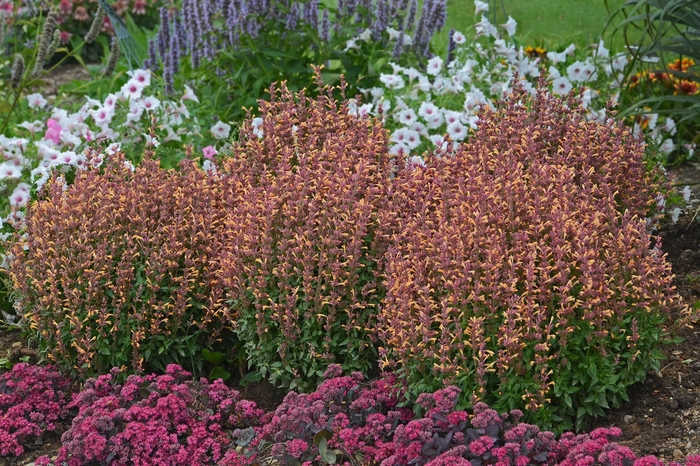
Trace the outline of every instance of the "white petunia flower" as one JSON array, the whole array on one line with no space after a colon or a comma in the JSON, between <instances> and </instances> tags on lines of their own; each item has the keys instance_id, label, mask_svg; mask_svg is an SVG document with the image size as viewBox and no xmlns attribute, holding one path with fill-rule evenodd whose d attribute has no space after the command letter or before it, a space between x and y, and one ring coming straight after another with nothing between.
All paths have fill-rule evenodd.
<instances>
[{"instance_id":1,"label":"white petunia flower","mask_svg":"<svg viewBox=\"0 0 700 466\"><path fill-rule=\"evenodd\" d=\"M76 163L78 158L76 153L72 151L65 151L60 153L56 162L58 164L72 165Z\"/></svg>"},{"instance_id":2,"label":"white petunia flower","mask_svg":"<svg viewBox=\"0 0 700 466\"><path fill-rule=\"evenodd\" d=\"M358 115L361 116L366 117L370 115L371 113L373 108L373 104L362 104L358 109Z\"/></svg>"},{"instance_id":3,"label":"white petunia flower","mask_svg":"<svg viewBox=\"0 0 700 466\"><path fill-rule=\"evenodd\" d=\"M185 92L180 99L180 100L184 101L185 100L191 100L196 102L199 103L199 99L198 98L193 91L188 85L184 85L185 91Z\"/></svg>"},{"instance_id":4,"label":"white petunia flower","mask_svg":"<svg viewBox=\"0 0 700 466\"><path fill-rule=\"evenodd\" d=\"M508 21L500 26L505 29L509 36L514 36L516 31L517 23L513 18L509 16Z\"/></svg>"},{"instance_id":5,"label":"white petunia flower","mask_svg":"<svg viewBox=\"0 0 700 466\"><path fill-rule=\"evenodd\" d=\"M371 33L370 29L365 29L357 38L358 41L369 41L371 38Z\"/></svg>"},{"instance_id":6,"label":"white petunia flower","mask_svg":"<svg viewBox=\"0 0 700 466\"><path fill-rule=\"evenodd\" d=\"M475 24L475 28L477 32L476 38L483 35L491 36L496 39L498 38L498 32L495 26L489 22L486 16L481 16L481 21Z\"/></svg>"},{"instance_id":7,"label":"white petunia flower","mask_svg":"<svg viewBox=\"0 0 700 466\"><path fill-rule=\"evenodd\" d=\"M439 56L435 56L428 61L427 69L426 73L435 76L441 72L443 63L443 59Z\"/></svg>"},{"instance_id":8,"label":"white petunia flower","mask_svg":"<svg viewBox=\"0 0 700 466\"><path fill-rule=\"evenodd\" d=\"M395 115L395 119L396 119L402 124L407 126L417 121L417 116L414 110L410 108L402 110Z\"/></svg>"},{"instance_id":9,"label":"white petunia flower","mask_svg":"<svg viewBox=\"0 0 700 466\"><path fill-rule=\"evenodd\" d=\"M411 81L414 80L419 79L424 76L416 69L411 67L409 68L403 68L403 72Z\"/></svg>"},{"instance_id":10,"label":"white petunia flower","mask_svg":"<svg viewBox=\"0 0 700 466\"><path fill-rule=\"evenodd\" d=\"M663 125L662 125L656 128L660 131L665 131L670 133L670 135L674 135L677 131L675 122L672 118L668 117L667 117Z\"/></svg>"},{"instance_id":11,"label":"white petunia flower","mask_svg":"<svg viewBox=\"0 0 700 466\"><path fill-rule=\"evenodd\" d=\"M203 162L202 169L209 175L214 174L217 172L217 168L215 164L210 160L206 160Z\"/></svg>"},{"instance_id":12,"label":"white petunia flower","mask_svg":"<svg viewBox=\"0 0 700 466\"><path fill-rule=\"evenodd\" d=\"M408 164L411 165L425 166L425 162L423 158L421 156L415 155L410 157L407 161Z\"/></svg>"},{"instance_id":13,"label":"white petunia flower","mask_svg":"<svg viewBox=\"0 0 700 466\"><path fill-rule=\"evenodd\" d=\"M600 39L595 54L596 58L608 58L609 56L609 51L608 49L604 47L604 43L603 39Z\"/></svg>"},{"instance_id":14,"label":"white petunia flower","mask_svg":"<svg viewBox=\"0 0 700 466\"><path fill-rule=\"evenodd\" d=\"M456 122L460 122L462 114L459 112L445 109L443 112L446 125L450 125Z\"/></svg>"},{"instance_id":15,"label":"white petunia flower","mask_svg":"<svg viewBox=\"0 0 700 466\"><path fill-rule=\"evenodd\" d=\"M677 223L678 220L681 212L681 209L677 207L671 211L671 219L674 224Z\"/></svg>"},{"instance_id":16,"label":"white petunia flower","mask_svg":"<svg viewBox=\"0 0 700 466\"><path fill-rule=\"evenodd\" d=\"M402 155L400 154L406 155L410 153L409 147L402 143L398 143L389 148L389 154L392 155Z\"/></svg>"},{"instance_id":17,"label":"white petunia flower","mask_svg":"<svg viewBox=\"0 0 700 466\"><path fill-rule=\"evenodd\" d=\"M228 138L231 130L231 126L221 121L220 121L213 125L210 130L212 135L217 139L221 139Z\"/></svg>"},{"instance_id":18,"label":"white petunia flower","mask_svg":"<svg viewBox=\"0 0 700 466\"><path fill-rule=\"evenodd\" d=\"M435 134L429 136L430 141L436 146L436 150L439 151L443 151L447 149L447 140L446 142L444 135Z\"/></svg>"},{"instance_id":19,"label":"white petunia flower","mask_svg":"<svg viewBox=\"0 0 700 466\"><path fill-rule=\"evenodd\" d=\"M400 89L405 87L405 83L402 77L397 75L389 74L381 74L380 77L380 81L385 84L388 88L393 89Z\"/></svg>"},{"instance_id":20,"label":"white petunia flower","mask_svg":"<svg viewBox=\"0 0 700 466\"><path fill-rule=\"evenodd\" d=\"M27 96L28 104L29 108L34 109L40 109L44 108L48 101L39 93L34 93Z\"/></svg>"},{"instance_id":21,"label":"white petunia flower","mask_svg":"<svg viewBox=\"0 0 700 466\"><path fill-rule=\"evenodd\" d=\"M407 129L406 131L404 144L411 150L417 148L420 144L420 134L416 131L411 129Z\"/></svg>"},{"instance_id":22,"label":"white petunia flower","mask_svg":"<svg viewBox=\"0 0 700 466\"><path fill-rule=\"evenodd\" d=\"M26 121L19 124L17 126L25 129L32 135L33 135L37 132L42 130L44 127L44 123L41 121L37 120L33 122L30 122Z\"/></svg>"},{"instance_id":23,"label":"white petunia flower","mask_svg":"<svg viewBox=\"0 0 700 466\"><path fill-rule=\"evenodd\" d=\"M552 93L562 95L567 95L571 90L573 86L569 80L565 77L558 77L552 81Z\"/></svg>"},{"instance_id":24,"label":"white petunia flower","mask_svg":"<svg viewBox=\"0 0 700 466\"><path fill-rule=\"evenodd\" d=\"M586 80L586 76L584 71L586 67L585 63L580 61L576 61L568 67L567 66L567 71L568 77L571 82L582 82Z\"/></svg>"},{"instance_id":25,"label":"white petunia flower","mask_svg":"<svg viewBox=\"0 0 700 466\"><path fill-rule=\"evenodd\" d=\"M455 122L447 126L447 132L450 137L453 141L461 141L465 139L467 135L467 128L459 121L455 121Z\"/></svg>"},{"instance_id":26,"label":"white petunia flower","mask_svg":"<svg viewBox=\"0 0 700 466\"><path fill-rule=\"evenodd\" d=\"M390 27L388 27L384 30L389 34L389 39L392 40L394 40L398 38L400 34L400 31L397 30Z\"/></svg>"},{"instance_id":27,"label":"white petunia flower","mask_svg":"<svg viewBox=\"0 0 700 466\"><path fill-rule=\"evenodd\" d=\"M484 12L488 12L489 10L489 4L486 2L480 0L476 0L474 1L475 7L475 16L476 16Z\"/></svg>"},{"instance_id":28,"label":"white petunia flower","mask_svg":"<svg viewBox=\"0 0 700 466\"><path fill-rule=\"evenodd\" d=\"M127 71L127 74L131 77L130 81L132 81L144 88L149 86L151 81L151 71L147 69L138 69L133 71Z\"/></svg>"},{"instance_id":29,"label":"white petunia flower","mask_svg":"<svg viewBox=\"0 0 700 466\"><path fill-rule=\"evenodd\" d=\"M621 53L617 55L616 55L611 64L612 69L616 71L623 71L628 62L628 58L626 54L625 53Z\"/></svg>"},{"instance_id":30,"label":"white petunia flower","mask_svg":"<svg viewBox=\"0 0 700 466\"><path fill-rule=\"evenodd\" d=\"M465 43L466 39L465 35L458 31L455 31L452 36L452 39L455 44L460 45Z\"/></svg>"},{"instance_id":31,"label":"white petunia flower","mask_svg":"<svg viewBox=\"0 0 700 466\"><path fill-rule=\"evenodd\" d=\"M675 148L675 146L674 142L670 139L665 139L659 147L659 149L662 153L667 155L671 153Z\"/></svg>"},{"instance_id":32,"label":"white petunia flower","mask_svg":"<svg viewBox=\"0 0 700 466\"><path fill-rule=\"evenodd\" d=\"M419 135L424 137L428 137L429 134L426 127L422 122L416 121L409 126L409 129L416 131Z\"/></svg>"},{"instance_id":33,"label":"white petunia flower","mask_svg":"<svg viewBox=\"0 0 700 466\"><path fill-rule=\"evenodd\" d=\"M383 96L385 92L383 88L379 87L373 87L375 88L371 88L369 92L372 96L373 100L376 100Z\"/></svg>"},{"instance_id":34,"label":"white petunia flower","mask_svg":"<svg viewBox=\"0 0 700 466\"><path fill-rule=\"evenodd\" d=\"M683 190L682 191L682 195L686 203L690 201L691 192L691 188L689 186L685 186Z\"/></svg>"},{"instance_id":35,"label":"white petunia flower","mask_svg":"<svg viewBox=\"0 0 700 466\"><path fill-rule=\"evenodd\" d=\"M436 105L431 102L423 101L419 108L418 115L425 119L427 122L431 118L438 114L442 117L440 109Z\"/></svg>"},{"instance_id":36,"label":"white petunia flower","mask_svg":"<svg viewBox=\"0 0 700 466\"><path fill-rule=\"evenodd\" d=\"M92 111L91 115L96 125L102 128L108 125L111 121L114 115L114 111L113 107L111 108L102 106L102 107Z\"/></svg>"},{"instance_id":37,"label":"white petunia flower","mask_svg":"<svg viewBox=\"0 0 700 466\"><path fill-rule=\"evenodd\" d=\"M9 198L10 205L17 208L26 207L30 198L29 187L26 183L20 183L15 189Z\"/></svg>"},{"instance_id":38,"label":"white petunia flower","mask_svg":"<svg viewBox=\"0 0 700 466\"><path fill-rule=\"evenodd\" d=\"M129 80L121 89L122 95L124 95L127 99L131 100L135 100L141 98L143 90L143 87L136 82Z\"/></svg>"},{"instance_id":39,"label":"white petunia flower","mask_svg":"<svg viewBox=\"0 0 700 466\"><path fill-rule=\"evenodd\" d=\"M3 162L5 163L0 164L0 180L9 179L15 179L21 177L21 169L17 165L7 162Z\"/></svg>"},{"instance_id":40,"label":"white petunia flower","mask_svg":"<svg viewBox=\"0 0 700 466\"><path fill-rule=\"evenodd\" d=\"M346 46L344 50L346 52L352 49L360 50L359 46L357 44L355 39L350 39L346 41Z\"/></svg>"},{"instance_id":41,"label":"white petunia flower","mask_svg":"<svg viewBox=\"0 0 700 466\"><path fill-rule=\"evenodd\" d=\"M145 146L147 147L154 146L152 147L157 147L161 144L160 143L156 137L152 137L152 136L146 133L142 133L142 134L145 138L146 142Z\"/></svg>"},{"instance_id":42,"label":"white petunia flower","mask_svg":"<svg viewBox=\"0 0 700 466\"><path fill-rule=\"evenodd\" d=\"M148 96L144 98L140 101L140 103L145 111L150 111L155 110L159 108L160 104L160 100L153 96Z\"/></svg>"}]
</instances>

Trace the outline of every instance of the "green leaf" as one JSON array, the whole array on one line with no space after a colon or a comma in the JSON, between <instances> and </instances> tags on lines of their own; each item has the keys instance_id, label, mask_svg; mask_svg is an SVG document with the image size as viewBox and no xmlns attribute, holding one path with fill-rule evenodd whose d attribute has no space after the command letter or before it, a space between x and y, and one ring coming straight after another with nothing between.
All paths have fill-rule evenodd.
<instances>
[{"instance_id":1,"label":"green leaf","mask_svg":"<svg viewBox=\"0 0 700 466\"><path fill-rule=\"evenodd\" d=\"M214 365L220 364L225 358L225 354L220 352L212 351L203 348L202 353L203 358L208 362Z\"/></svg>"},{"instance_id":2,"label":"green leaf","mask_svg":"<svg viewBox=\"0 0 700 466\"><path fill-rule=\"evenodd\" d=\"M318 432L314 435L313 440L314 444L320 449L321 447L320 446L323 441L326 441L326 446L327 444L327 440L330 440L332 437L332 433L325 429Z\"/></svg>"},{"instance_id":3,"label":"green leaf","mask_svg":"<svg viewBox=\"0 0 700 466\"><path fill-rule=\"evenodd\" d=\"M262 381L263 379L263 374L259 371L251 371L246 374L240 381L240 386L245 386Z\"/></svg>"},{"instance_id":4,"label":"green leaf","mask_svg":"<svg viewBox=\"0 0 700 466\"><path fill-rule=\"evenodd\" d=\"M209 379L212 380L223 379L221 380L226 381L230 378L231 374L218 365L217 367L216 367L212 370L210 374Z\"/></svg>"}]
</instances>

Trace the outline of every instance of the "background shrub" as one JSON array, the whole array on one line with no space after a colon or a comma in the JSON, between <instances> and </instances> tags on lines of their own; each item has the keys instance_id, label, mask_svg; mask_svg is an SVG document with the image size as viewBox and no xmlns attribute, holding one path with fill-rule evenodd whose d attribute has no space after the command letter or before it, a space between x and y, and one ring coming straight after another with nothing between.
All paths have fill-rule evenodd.
<instances>
[{"instance_id":1,"label":"background shrub","mask_svg":"<svg viewBox=\"0 0 700 466\"><path fill-rule=\"evenodd\" d=\"M60 176L48 181L44 198L29 206L26 218L26 234L12 245L13 260L10 272L25 321L25 333L38 341L40 351L57 364L88 375L103 373L113 367L127 365L136 372L152 367L163 369L171 361L198 369L201 365L200 350L228 335L227 345L231 344L231 336L221 325L229 320L223 301L223 289L217 285L209 265L217 257L219 236L212 233L222 225L225 212L216 180L188 161L181 163L181 171L159 169L158 161L147 158L136 170L118 153L101 168L76 172L74 183L68 189ZM93 158L87 161L88 166L99 159Z\"/></svg>"},{"instance_id":2,"label":"background shrub","mask_svg":"<svg viewBox=\"0 0 700 466\"><path fill-rule=\"evenodd\" d=\"M642 163L644 145L630 135L628 130L610 121L604 124L585 120L572 101L564 102L541 91L532 100L521 89L496 111L482 113L478 133L451 156L432 159L425 166L411 165L396 176L391 195L392 207L384 212L382 230L395 234L386 260L387 289L377 334L386 347L379 351L384 366L395 366L410 384L413 396L442 387L443 383L453 384L465 391L461 403L466 404L470 394L502 411L523 407L541 427L567 429L575 422L579 428L588 416L604 414L601 409L621 404L628 386L643 379L648 368L659 366L662 325L673 303L670 268L658 248L651 249L643 217L653 198L654 186Z\"/></svg>"},{"instance_id":3,"label":"background shrub","mask_svg":"<svg viewBox=\"0 0 700 466\"><path fill-rule=\"evenodd\" d=\"M272 102L261 104L261 117L243 126L240 142L233 147L233 156L224 162L228 216L222 243L221 281L227 286L238 337L244 343L249 364L256 367L273 382L292 387L313 388L329 364L338 363L348 370L367 371L376 359L376 353L369 339L369 330L377 313L382 287L378 266L383 246L375 240L378 216L383 204L391 167L387 149L387 135L378 122L350 115L347 101L338 106L330 87L323 88L325 93L316 100L306 98L303 91L296 97L283 85L280 90L271 89Z\"/></svg>"}]
</instances>

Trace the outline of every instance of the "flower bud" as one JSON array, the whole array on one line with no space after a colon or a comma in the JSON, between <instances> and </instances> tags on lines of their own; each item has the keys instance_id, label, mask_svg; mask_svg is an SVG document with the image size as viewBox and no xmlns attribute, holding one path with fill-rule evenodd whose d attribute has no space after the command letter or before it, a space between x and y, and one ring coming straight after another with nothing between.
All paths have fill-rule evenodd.
<instances>
[{"instance_id":1,"label":"flower bud","mask_svg":"<svg viewBox=\"0 0 700 466\"><path fill-rule=\"evenodd\" d=\"M97 11L96 15L90 28L84 39L87 43L91 43L96 39L102 28L104 22L105 12L100 6Z\"/></svg>"},{"instance_id":2,"label":"flower bud","mask_svg":"<svg viewBox=\"0 0 700 466\"><path fill-rule=\"evenodd\" d=\"M47 60L48 50L56 28L57 11L54 7L48 14L40 36L36 59L33 70L32 77L36 78L40 75Z\"/></svg>"},{"instance_id":3,"label":"flower bud","mask_svg":"<svg viewBox=\"0 0 700 466\"><path fill-rule=\"evenodd\" d=\"M23 57L18 53L14 55L14 60L11 72L10 84L12 88L17 88L21 82L25 69L25 63Z\"/></svg>"},{"instance_id":4,"label":"flower bud","mask_svg":"<svg viewBox=\"0 0 700 466\"><path fill-rule=\"evenodd\" d=\"M119 42L117 38L113 37L112 41L110 54L107 63L103 72L103 77L108 77L114 72L118 60L120 55L120 51Z\"/></svg>"}]
</instances>

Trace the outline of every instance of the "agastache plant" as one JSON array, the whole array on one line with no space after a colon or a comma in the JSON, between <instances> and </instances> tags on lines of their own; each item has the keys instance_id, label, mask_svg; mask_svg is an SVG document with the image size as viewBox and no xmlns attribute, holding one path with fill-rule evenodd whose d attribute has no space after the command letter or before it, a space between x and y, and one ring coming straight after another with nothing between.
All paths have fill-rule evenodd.
<instances>
[{"instance_id":1,"label":"agastache plant","mask_svg":"<svg viewBox=\"0 0 700 466\"><path fill-rule=\"evenodd\" d=\"M534 98L518 87L493 111L484 110L475 136L457 148L421 163L410 161L393 182L392 207L383 211L382 230L393 237L386 264L386 297L382 304L378 336L384 346L380 351L384 367L395 368L417 393L444 383L460 385L468 398L471 394L501 409L517 405L544 426L550 426L554 415L563 417L560 428L574 422L579 429L588 416L603 414L600 406L619 406L629 385L644 379L647 369L659 366L662 335L660 327L678 301L671 284L670 266L647 232L643 217L654 205L655 184L643 161L644 145L622 126L612 121L603 124L586 120L581 109L576 112L572 97L564 102L540 88ZM578 383L582 386L581 394L569 389ZM595 404L583 400L595 392Z\"/></svg>"},{"instance_id":2,"label":"agastache plant","mask_svg":"<svg viewBox=\"0 0 700 466\"><path fill-rule=\"evenodd\" d=\"M352 115L347 100L340 104L332 97L333 89L325 85L318 100L307 98L302 90L296 97L283 85L279 90L271 89L272 102L261 104L261 116L243 125L239 142L232 147L232 157L226 158L222 168L227 175L224 181L230 194L221 259L222 282L226 285L232 312L239 316L235 324L236 332L245 347L248 360L275 384L308 388L317 381L328 365L337 362L349 370L367 371L377 358L368 334L381 299L382 287L379 263L384 245L374 239L393 165L386 149L386 135L378 122Z\"/></svg>"},{"instance_id":3,"label":"agastache plant","mask_svg":"<svg viewBox=\"0 0 700 466\"><path fill-rule=\"evenodd\" d=\"M19 293L18 305L23 313L25 330L38 339L40 353L68 370L88 376L128 364L132 371L140 372L149 368L163 368L173 360L199 371L202 367L192 360L203 348L225 350L214 343L223 339L230 345L236 344L227 326L231 319L224 301L224 289L215 274L221 236L210 232L222 227L226 214L221 186L215 178L187 159L178 171L161 169L157 160L148 157L136 167L112 146L108 153L95 150L81 161L86 169L75 171L73 183L68 190L64 175L53 173L40 193L40 200L29 207L26 218L26 236L15 235L10 262L10 275ZM93 219L85 225L81 219Z\"/></svg>"}]
</instances>

